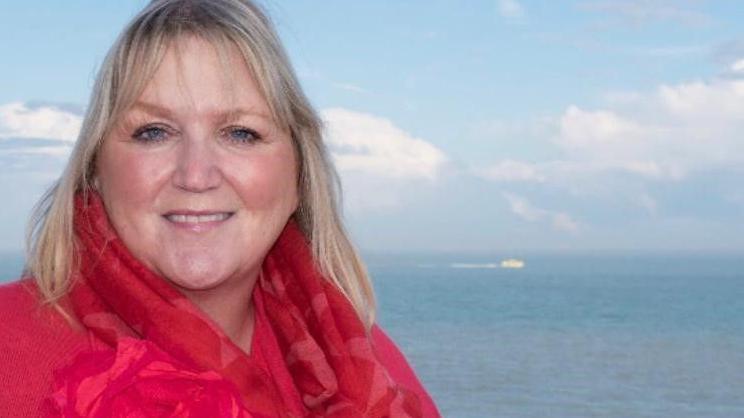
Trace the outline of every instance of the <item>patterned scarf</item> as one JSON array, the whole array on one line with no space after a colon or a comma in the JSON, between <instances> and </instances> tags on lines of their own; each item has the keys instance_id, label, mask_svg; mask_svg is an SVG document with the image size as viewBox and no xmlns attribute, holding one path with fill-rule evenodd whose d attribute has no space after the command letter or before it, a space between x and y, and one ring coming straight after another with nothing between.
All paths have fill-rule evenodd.
<instances>
[{"instance_id":1,"label":"patterned scarf","mask_svg":"<svg viewBox=\"0 0 744 418\"><path fill-rule=\"evenodd\" d=\"M80 194L75 201L75 231L79 241L80 274L69 295L75 312L88 331L107 346L104 351L79 357L75 366L56 372L55 408L65 416L117 416L114 409L130 409L152 397L165 416L180 417L222 416L229 417L421 417L419 399L410 391L396 384L375 356L367 331L347 298L317 271L304 234L291 218L265 259L252 296L257 311L253 348L248 356L213 322L180 292L133 257L109 223L100 195L90 192L86 203ZM133 381L141 386L126 395L104 392L114 386L132 388ZM174 398L177 385L185 385L181 392L190 394L187 400ZM259 347L265 343L278 346L273 357L270 350ZM237 392L237 402L228 395ZM225 393L213 388L224 386Z\"/></svg>"}]
</instances>

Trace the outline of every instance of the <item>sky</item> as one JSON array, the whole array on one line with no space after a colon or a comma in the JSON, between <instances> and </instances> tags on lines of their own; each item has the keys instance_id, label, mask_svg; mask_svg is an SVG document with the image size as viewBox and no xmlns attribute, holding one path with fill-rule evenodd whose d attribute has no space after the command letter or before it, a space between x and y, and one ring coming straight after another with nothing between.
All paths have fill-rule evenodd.
<instances>
[{"instance_id":1,"label":"sky","mask_svg":"<svg viewBox=\"0 0 744 418\"><path fill-rule=\"evenodd\" d=\"M744 251L744 6L735 1L597 0L535 1L520 0L340 1L271 1L262 3L274 21L305 91L326 122L326 140L343 183L344 216L354 241L364 250L383 252L418 251L467 251L513 253L521 251ZM26 222L36 200L61 172L78 131L96 71L121 28L147 2L143 0L108 2L81 0L20 2L0 0L0 195L7 197L0 207L0 250L22 249Z\"/></svg>"}]
</instances>

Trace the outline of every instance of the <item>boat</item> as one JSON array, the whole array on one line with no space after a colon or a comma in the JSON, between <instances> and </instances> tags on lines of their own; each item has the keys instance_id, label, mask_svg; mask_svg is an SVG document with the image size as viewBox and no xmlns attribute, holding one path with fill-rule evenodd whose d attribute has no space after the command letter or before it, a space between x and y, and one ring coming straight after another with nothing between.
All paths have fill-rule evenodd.
<instances>
[{"instance_id":1,"label":"boat","mask_svg":"<svg viewBox=\"0 0 744 418\"><path fill-rule=\"evenodd\" d=\"M505 259L501 261L500 266L503 268L507 268L518 269L523 268L525 264L523 260L521 260L513 258L508 258L510 259Z\"/></svg>"}]
</instances>

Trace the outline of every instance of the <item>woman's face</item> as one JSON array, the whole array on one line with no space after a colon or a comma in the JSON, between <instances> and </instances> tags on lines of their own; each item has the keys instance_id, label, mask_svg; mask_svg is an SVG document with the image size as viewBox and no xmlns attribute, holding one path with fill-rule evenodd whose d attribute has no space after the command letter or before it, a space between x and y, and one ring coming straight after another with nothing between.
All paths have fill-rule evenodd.
<instances>
[{"instance_id":1,"label":"woman's face","mask_svg":"<svg viewBox=\"0 0 744 418\"><path fill-rule=\"evenodd\" d=\"M298 205L296 156L289 134L278 127L271 118L269 109L247 67L236 50L231 50L229 70L234 84L226 80L216 52L209 43L194 37L182 39L179 57L171 48L141 96L104 140L96 162L96 180L111 222L126 246L144 264L176 285L186 290L208 290L229 282L237 283L257 273L265 256Z\"/></svg>"}]
</instances>

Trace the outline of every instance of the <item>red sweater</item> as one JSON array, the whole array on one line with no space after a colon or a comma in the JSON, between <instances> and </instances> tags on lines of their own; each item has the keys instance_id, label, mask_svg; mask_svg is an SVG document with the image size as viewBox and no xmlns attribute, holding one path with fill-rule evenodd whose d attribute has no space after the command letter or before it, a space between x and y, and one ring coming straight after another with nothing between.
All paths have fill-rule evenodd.
<instances>
[{"instance_id":1,"label":"red sweater","mask_svg":"<svg viewBox=\"0 0 744 418\"><path fill-rule=\"evenodd\" d=\"M0 417L7 418L41 416L44 411L40 410L42 400L52 392L52 370L70 362L75 354L92 348L91 336L83 329L75 329L54 309L39 304L39 294L33 280L26 279L0 286L0 329L2 333L0 340ZM376 324L372 330L373 344L382 363L394 379L402 385L415 391L421 400L425 417L439 417L436 407L400 351L385 333ZM62 299L60 304L69 309L68 300ZM72 312L72 308L65 311Z\"/></svg>"}]
</instances>

